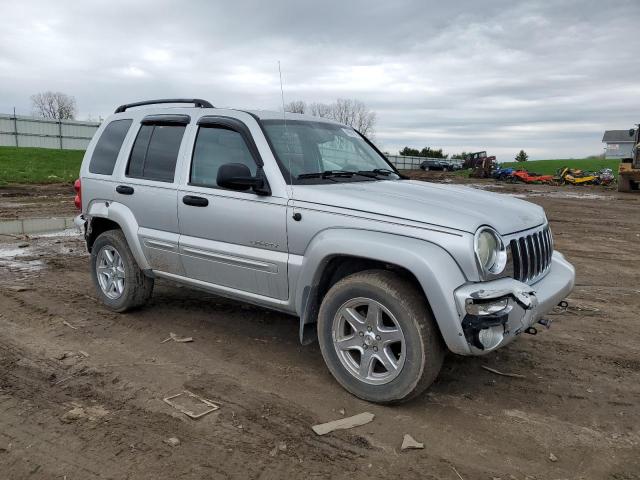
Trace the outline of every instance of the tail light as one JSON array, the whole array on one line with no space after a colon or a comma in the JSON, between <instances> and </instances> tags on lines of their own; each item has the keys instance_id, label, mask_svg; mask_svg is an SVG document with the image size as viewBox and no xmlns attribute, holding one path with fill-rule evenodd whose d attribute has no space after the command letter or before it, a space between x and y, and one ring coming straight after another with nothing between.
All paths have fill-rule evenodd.
<instances>
[{"instance_id":1,"label":"tail light","mask_svg":"<svg viewBox=\"0 0 640 480\"><path fill-rule=\"evenodd\" d=\"M81 187L81 183L80 179L77 179L74 183L74 189L76 193L74 200L74 204L77 209L81 211L82 209L82 204Z\"/></svg>"}]
</instances>

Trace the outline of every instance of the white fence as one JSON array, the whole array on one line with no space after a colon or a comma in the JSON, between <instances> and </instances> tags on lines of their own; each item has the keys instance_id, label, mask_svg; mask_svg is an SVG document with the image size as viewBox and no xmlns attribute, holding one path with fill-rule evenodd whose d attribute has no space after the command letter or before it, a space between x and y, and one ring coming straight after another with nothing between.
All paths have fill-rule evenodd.
<instances>
[{"instance_id":1,"label":"white fence","mask_svg":"<svg viewBox=\"0 0 640 480\"><path fill-rule=\"evenodd\" d=\"M58 121L18 115L0 114L0 146L27 147L35 147L59 149L85 150L100 124L99 122L94 122L67 120Z\"/></svg>"},{"instance_id":2,"label":"white fence","mask_svg":"<svg viewBox=\"0 0 640 480\"><path fill-rule=\"evenodd\" d=\"M65 120L60 121L43 119L34 117L6 114L0 114L0 146L27 147L34 147L60 149L85 150L100 124L96 122ZM440 159L421 157L393 155L387 155L388 160L397 168L405 170L418 169L421 163L426 160L432 160L445 161L450 164L461 164L463 160L453 159Z\"/></svg>"},{"instance_id":3,"label":"white fence","mask_svg":"<svg viewBox=\"0 0 640 480\"><path fill-rule=\"evenodd\" d=\"M403 170L419 169L421 163L426 160L444 161L451 165L462 165L463 160L459 159L454 159L432 158L411 156L391 155L386 155L389 161L398 169Z\"/></svg>"}]
</instances>

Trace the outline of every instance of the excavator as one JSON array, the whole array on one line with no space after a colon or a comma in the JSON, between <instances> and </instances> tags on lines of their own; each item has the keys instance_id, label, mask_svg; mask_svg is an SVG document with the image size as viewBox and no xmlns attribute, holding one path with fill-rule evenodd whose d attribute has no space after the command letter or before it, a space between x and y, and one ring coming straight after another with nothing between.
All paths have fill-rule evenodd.
<instances>
[{"instance_id":1,"label":"excavator","mask_svg":"<svg viewBox=\"0 0 640 480\"><path fill-rule=\"evenodd\" d=\"M640 191L640 124L637 128L629 130L629 136L634 138L631 158L623 158L619 165L618 191L623 192Z\"/></svg>"}]
</instances>

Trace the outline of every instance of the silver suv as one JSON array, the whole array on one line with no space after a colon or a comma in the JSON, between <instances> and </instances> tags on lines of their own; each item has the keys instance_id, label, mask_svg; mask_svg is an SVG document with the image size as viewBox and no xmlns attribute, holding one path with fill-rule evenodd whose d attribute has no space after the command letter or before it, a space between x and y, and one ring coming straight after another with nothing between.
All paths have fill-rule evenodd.
<instances>
[{"instance_id":1,"label":"silver suv","mask_svg":"<svg viewBox=\"0 0 640 480\"><path fill-rule=\"evenodd\" d=\"M303 345L317 339L328 368L339 383L356 396L373 402L388 403L408 400L426 389L436 378L447 350L460 355L482 355L504 346L523 332L535 333L535 324L574 288L574 269L554 247L544 209L522 200L469 188L407 180L368 139L348 126L325 119L274 112L219 109L200 99L169 99L123 105L102 124L87 149L76 186L76 204L82 210L75 223L83 230L91 257L91 272L98 296L108 308L120 312L143 305L151 296L155 278L162 278L300 317L299 337ZM191 102L195 107L166 107Z\"/></svg>"}]
</instances>

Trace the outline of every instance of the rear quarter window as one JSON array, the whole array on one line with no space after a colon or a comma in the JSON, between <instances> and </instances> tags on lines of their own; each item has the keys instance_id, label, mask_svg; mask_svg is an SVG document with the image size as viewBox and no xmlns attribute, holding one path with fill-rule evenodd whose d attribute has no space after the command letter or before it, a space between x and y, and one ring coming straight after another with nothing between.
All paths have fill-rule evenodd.
<instances>
[{"instance_id":1,"label":"rear quarter window","mask_svg":"<svg viewBox=\"0 0 640 480\"><path fill-rule=\"evenodd\" d=\"M109 123L103 131L95 147L90 161L89 168L90 173L106 175L112 175L117 158L127 133L132 123L132 120L125 119L121 120L115 120Z\"/></svg>"}]
</instances>

